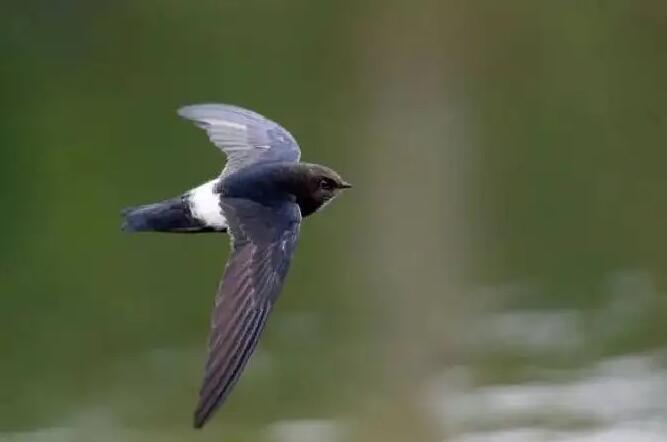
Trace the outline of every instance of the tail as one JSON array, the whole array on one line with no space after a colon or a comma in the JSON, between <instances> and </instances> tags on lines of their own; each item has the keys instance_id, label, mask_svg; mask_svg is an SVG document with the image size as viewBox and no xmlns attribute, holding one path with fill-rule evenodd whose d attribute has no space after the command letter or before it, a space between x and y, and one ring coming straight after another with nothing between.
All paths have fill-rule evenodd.
<instances>
[{"instance_id":1,"label":"tail","mask_svg":"<svg viewBox=\"0 0 667 442\"><path fill-rule=\"evenodd\" d=\"M193 233L221 231L225 231L227 229L208 226L193 217L188 202L185 197L177 197L157 203L127 208L122 211L124 222L122 226L122 230L130 232L155 231L160 232Z\"/></svg>"}]
</instances>

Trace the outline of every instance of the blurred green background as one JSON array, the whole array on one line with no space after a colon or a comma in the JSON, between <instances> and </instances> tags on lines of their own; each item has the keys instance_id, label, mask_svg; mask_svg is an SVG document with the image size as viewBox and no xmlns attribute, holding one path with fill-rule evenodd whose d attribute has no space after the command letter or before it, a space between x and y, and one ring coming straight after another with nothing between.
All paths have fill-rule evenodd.
<instances>
[{"instance_id":1,"label":"blurred green background","mask_svg":"<svg viewBox=\"0 0 667 442\"><path fill-rule=\"evenodd\" d=\"M0 18L0 80L3 108L0 130L0 422L1 441L447 441L664 440L667 436L667 251L665 247L667 135L667 4L663 1L364 1L248 0L156 1L8 0ZM256 355L227 403L202 432L189 427L202 371L211 302L228 252L228 238L214 235L125 235L119 231L121 207L172 197L218 174L224 159L200 131L174 115L176 107L197 102L225 102L249 107L284 124L300 142L304 160L330 165L356 186L338 201L304 224L291 274Z\"/></svg>"}]
</instances>

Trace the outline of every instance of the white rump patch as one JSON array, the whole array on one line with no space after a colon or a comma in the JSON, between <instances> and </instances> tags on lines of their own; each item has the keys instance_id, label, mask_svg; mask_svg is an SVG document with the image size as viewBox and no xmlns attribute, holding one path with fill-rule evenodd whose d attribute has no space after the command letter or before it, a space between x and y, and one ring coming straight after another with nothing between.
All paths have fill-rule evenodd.
<instances>
[{"instance_id":1,"label":"white rump patch","mask_svg":"<svg viewBox=\"0 0 667 442\"><path fill-rule=\"evenodd\" d=\"M214 179L190 191L188 198L190 206L191 213L193 217L208 226L216 228L227 228L227 223L222 214L220 203L220 195L214 192L215 185L219 179Z\"/></svg>"}]
</instances>

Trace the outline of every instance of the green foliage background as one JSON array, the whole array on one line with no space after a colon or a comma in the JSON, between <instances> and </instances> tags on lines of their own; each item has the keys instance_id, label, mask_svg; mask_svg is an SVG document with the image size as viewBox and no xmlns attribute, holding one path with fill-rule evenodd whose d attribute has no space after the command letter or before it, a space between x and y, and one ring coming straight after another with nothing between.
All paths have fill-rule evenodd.
<instances>
[{"instance_id":1,"label":"green foliage background","mask_svg":"<svg viewBox=\"0 0 667 442\"><path fill-rule=\"evenodd\" d=\"M4 113L0 123L0 381L0 440L57 440L64 428L66 440L162 440L272 440L272 423L297 419L338 419L347 422L344 440L440 440L448 426L423 410L419 397L427 379L453 366L464 365L475 371L477 384L532 381L531 367L578 369L610 356L654 351L667 345L665 282L667 255L665 248L667 133L667 4L659 1L386 1L224 0L8 1L0 19L0 81ZM213 235L123 235L119 230L121 207L171 197L217 174L224 160L199 131L175 116L177 106L200 102L228 102L252 108L286 125L300 142L305 160L331 165L356 186L339 201L305 223L290 277L256 356L230 400L203 433L188 428L202 369L210 304L227 255L227 238ZM584 343L574 352L534 356L488 346L478 352L466 340L491 312L513 310L548 312L567 310L582 315ZM657 295L619 319L621 332L609 335L592 318L608 304L617 280L627 274L643 276ZM620 298L635 299L633 284ZM57 431L38 439L39 431Z\"/></svg>"}]
</instances>

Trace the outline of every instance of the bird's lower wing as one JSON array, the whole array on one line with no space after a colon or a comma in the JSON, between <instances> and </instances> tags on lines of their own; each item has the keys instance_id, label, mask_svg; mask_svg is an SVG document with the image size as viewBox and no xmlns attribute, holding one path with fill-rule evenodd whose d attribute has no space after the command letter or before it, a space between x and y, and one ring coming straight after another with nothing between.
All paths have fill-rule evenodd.
<instances>
[{"instance_id":1,"label":"bird's lower wing","mask_svg":"<svg viewBox=\"0 0 667 442\"><path fill-rule=\"evenodd\" d=\"M222 205L225 216L229 223L233 244L233 251L226 268L217 293L212 317L208 359L194 422L195 427L201 427L215 409L223 403L236 383L249 358L254 351L274 302L281 289L297 239L300 217L297 206L293 203L286 203L282 207L270 208L242 199L223 199Z\"/></svg>"}]
</instances>

